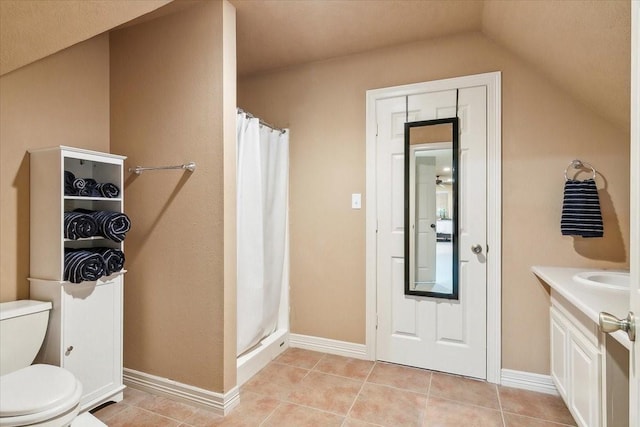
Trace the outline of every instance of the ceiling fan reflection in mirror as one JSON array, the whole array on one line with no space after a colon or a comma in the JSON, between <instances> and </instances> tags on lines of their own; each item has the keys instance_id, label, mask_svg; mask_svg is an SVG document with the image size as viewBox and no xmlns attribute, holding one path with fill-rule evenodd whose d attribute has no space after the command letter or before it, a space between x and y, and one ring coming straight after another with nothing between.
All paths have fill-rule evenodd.
<instances>
[{"instance_id":1,"label":"ceiling fan reflection in mirror","mask_svg":"<svg viewBox=\"0 0 640 427\"><path fill-rule=\"evenodd\" d=\"M436 175L436 182L435 180L436 185L452 185L453 180L450 178L444 179L444 180L440 178L440 175Z\"/></svg>"}]
</instances>

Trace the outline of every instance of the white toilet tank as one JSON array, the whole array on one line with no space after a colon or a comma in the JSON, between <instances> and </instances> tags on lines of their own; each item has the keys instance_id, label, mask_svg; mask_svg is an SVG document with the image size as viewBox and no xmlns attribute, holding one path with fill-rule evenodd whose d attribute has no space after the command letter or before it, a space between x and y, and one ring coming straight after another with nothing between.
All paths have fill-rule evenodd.
<instances>
[{"instance_id":1,"label":"white toilet tank","mask_svg":"<svg viewBox=\"0 0 640 427\"><path fill-rule=\"evenodd\" d=\"M52 307L52 303L29 300L19 300L10 302L0 303L0 375L4 375L30 365L35 358L43 342L47 329L49 313Z\"/></svg>"}]
</instances>

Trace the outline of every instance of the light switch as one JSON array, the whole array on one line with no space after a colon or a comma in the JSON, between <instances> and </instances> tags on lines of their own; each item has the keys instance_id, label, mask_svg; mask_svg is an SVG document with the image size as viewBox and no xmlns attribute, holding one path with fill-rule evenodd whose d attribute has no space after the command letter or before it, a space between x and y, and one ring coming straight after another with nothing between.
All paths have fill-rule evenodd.
<instances>
[{"instance_id":1,"label":"light switch","mask_svg":"<svg viewBox=\"0 0 640 427\"><path fill-rule=\"evenodd\" d=\"M356 193L352 194L352 204L351 202L352 209L361 209L361 194L359 193Z\"/></svg>"}]
</instances>

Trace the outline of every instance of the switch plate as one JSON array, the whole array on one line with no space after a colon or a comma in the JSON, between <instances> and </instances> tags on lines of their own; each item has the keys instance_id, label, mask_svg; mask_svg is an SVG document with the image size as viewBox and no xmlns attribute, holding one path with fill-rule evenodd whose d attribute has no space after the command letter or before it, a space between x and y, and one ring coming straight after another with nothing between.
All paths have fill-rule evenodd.
<instances>
[{"instance_id":1,"label":"switch plate","mask_svg":"<svg viewBox=\"0 0 640 427\"><path fill-rule=\"evenodd\" d=\"M351 204L352 209L361 209L361 194L359 193L354 193L353 195L352 193Z\"/></svg>"}]
</instances>

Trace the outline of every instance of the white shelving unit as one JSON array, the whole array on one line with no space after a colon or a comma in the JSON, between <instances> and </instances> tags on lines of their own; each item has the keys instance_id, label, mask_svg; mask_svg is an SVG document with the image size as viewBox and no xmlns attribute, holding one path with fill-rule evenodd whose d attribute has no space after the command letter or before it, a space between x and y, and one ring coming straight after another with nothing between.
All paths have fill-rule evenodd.
<instances>
[{"instance_id":1,"label":"white shelving unit","mask_svg":"<svg viewBox=\"0 0 640 427\"><path fill-rule=\"evenodd\" d=\"M64 146L30 151L30 299L51 301L53 305L45 341L36 362L58 365L72 372L83 384L83 395L81 401L81 411L86 411L108 401L119 401L123 399L122 360L123 283L124 270L91 282L73 283L64 280L64 248L108 247L123 250L123 242L116 242L99 236L75 240L65 239L63 231L64 213L77 208L123 212L123 165L126 157ZM64 170L72 172L77 178L92 178L101 183L110 182L120 187L120 195L115 198L70 196L64 194Z\"/></svg>"}]
</instances>

